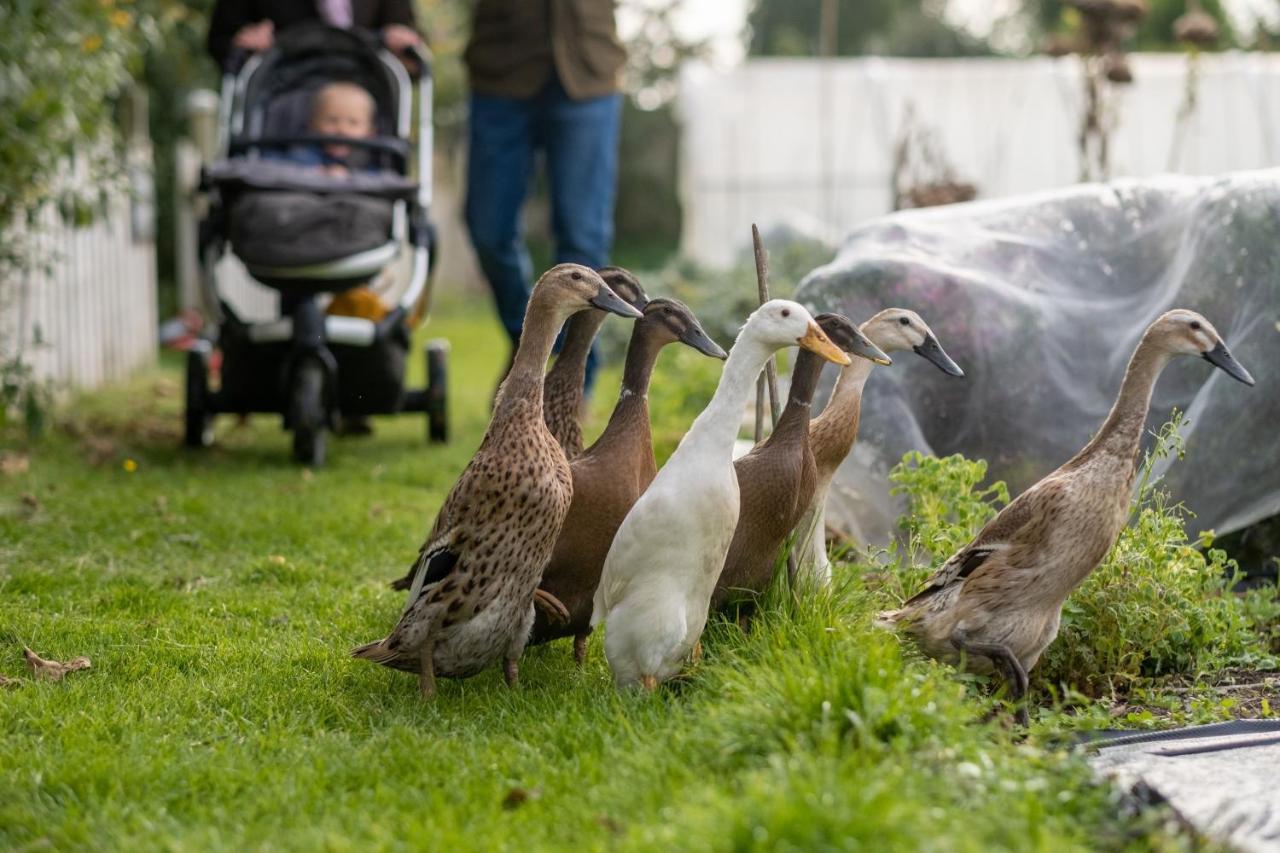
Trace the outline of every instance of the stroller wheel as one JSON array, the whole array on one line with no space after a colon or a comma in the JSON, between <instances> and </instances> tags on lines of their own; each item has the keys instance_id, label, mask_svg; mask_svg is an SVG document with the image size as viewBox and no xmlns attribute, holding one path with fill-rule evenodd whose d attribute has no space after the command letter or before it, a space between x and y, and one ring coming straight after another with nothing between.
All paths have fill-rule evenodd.
<instances>
[{"instance_id":1,"label":"stroller wheel","mask_svg":"<svg viewBox=\"0 0 1280 853\"><path fill-rule=\"evenodd\" d=\"M447 366L449 345L447 340L435 339L426 344L427 399L426 408L428 423L428 440L432 443L448 443L447 402Z\"/></svg>"},{"instance_id":2,"label":"stroller wheel","mask_svg":"<svg viewBox=\"0 0 1280 853\"><path fill-rule=\"evenodd\" d=\"M311 467L324 465L326 448L326 434L325 429L327 417L324 402L325 370L315 359L307 358L300 363L296 371L290 399L290 421L293 431L293 457L296 462Z\"/></svg>"},{"instance_id":3,"label":"stroller wheel","mask_svg":"<svg viewBox=\"0 0 1280 853\"><path fill-rule=\"evenodd\" d=\"M199 348L193 348L187 352L184 424L184 445L191 448L203 448L211 445L213 436L213 415L208 409L208 369L206 352Z\"/></svg>"}]
</instances>

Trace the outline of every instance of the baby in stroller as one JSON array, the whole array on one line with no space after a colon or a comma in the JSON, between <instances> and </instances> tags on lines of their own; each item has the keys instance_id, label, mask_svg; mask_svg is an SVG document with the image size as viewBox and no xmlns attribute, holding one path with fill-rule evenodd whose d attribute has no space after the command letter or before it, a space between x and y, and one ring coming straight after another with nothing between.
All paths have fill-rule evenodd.
<instances>
[{"instance_id":1,"label":"baby in stroller","mask_svg":"<svg viewBox=\"0 0 1280 853\"><path fill-rule=\"evenodd\" d=\"M188 370L186 444L207 445L215 413L276 412L294 436L294 458L308 465L323 462L326 432L342 421L358 423L369 415L414 411L428 413L428 437L444 440L444 349L436 344L428 350L428 388L409 391L403 384L411 316L423 313L433 236L429 223L431 121L430 70L426 55L416 54L418 124L412 127L414 82L401 62L367 33L301 24L282 33L270 50L227 72L220 115L226 158L206 166L202 188L208 192L209 212L199 235L206 310L215 321L205 347L195 349ZM252 324L241 319L219 287L219 259L233 253L254 280L280 292L280 318ZM406 278L393 305L384 305L368 286L372 281L398 283L397 272ZM215 346L222 351L221 388L209 389L207 358Z\"/></svg>"}]
</instances>

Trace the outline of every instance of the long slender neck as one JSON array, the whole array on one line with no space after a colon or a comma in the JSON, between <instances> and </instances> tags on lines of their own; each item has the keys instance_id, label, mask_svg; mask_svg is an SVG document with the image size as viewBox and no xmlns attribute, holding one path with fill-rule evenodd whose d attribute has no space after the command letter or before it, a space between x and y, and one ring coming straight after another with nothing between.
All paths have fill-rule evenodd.
<instances>
[{"instance_id":1,"label":"long slender neck","mask_svg":"<svg viewBox=\"0 0 1280 853\"><path fill-rule=\"evenodd\" d=\"M787 402L773 434L778 434L782 431L797 428L807 431L811 413L812 398L826 360L811 351L800 349L792 374Z\"/></svg>"},{"instance_id":2,"label":"long slender neck","mask_svg":"<svg viewBox=\"0 0 1280 853\"><path fill-rule=\"evenodd\" d=\"M1170 353L1157 346L1149 337L1144 337L1136 349L1127 367L1118 396L1106 419L1095 436L1073 459L1073 464L1100 454L1112 455L1131 461L1135 460L1146 420L1155 383L1163 369L1170 361Z\"/></svg>"},{"instance_id":3,"label":"long slender neck","mask_svg":"<svg viewBox=\"0 0 1280 853\"><path fill-rule=\"evenodd\" d=\"M667 341L658 338L655 334L655 327L641 320L635 323L626 356L619 398L604 430L596 442L596 446L607 446L625 434L634 434L648 441L649 419L648 415L647 398L652 372L660 351Z\"/></svg>"},{"instance_id":4,"label":"long slender neck","mask_svg":"<svg viewBox=\"0 0 1280 853\"><path fill-rule=\"evenodd\" d=\"M840 462L849 453L856 439L859 427L861 399L866 382L875 364L869 360L862 358L854 358L851 364L842 368L829 401L820 415L813 420L811 427L812 444L815 455Z\"/></svg>"},{"instance_id":5,"label":"long slender neck","mask_svg":"<svg viewBox=\"0 0 1280 853\"><path fill-rule=\"evenodd\" d=\"M569 319L564 343L558 356L548 375L562 377L567 381L573 379L580 388L584 377L587 361L593 341L601 328L607 316L605 312L597 309L589 309L575 314Z\"/></svg>"},{"instance_id":6,"label":"long slender neck","mask_svg":"<svg viewBox=\"0 0 1280 853\"><path fill-rule=\"evenodd\" d=\"M517 401L534 401L537 415L541 420L542 408L542 387L546 362L550 355L563 316L554 301L535 292L529 303L518 347L508 374L501 387L495 405L495 416Z\"/></svg>"},{"instance_id":7,"label":"long slender neck","mask_svg":"<svg viewBox=\"0 0 1280 853\"><path fill-rule=\"evenodd\" d=\"M740 339L731 350L716 391L706 408L695 420L677 452L686 447L697 447L700 452L722 455L726 461L731 460L733 444L737 436L743 410L754 386L755 380L773 351L762 343L753 339Z\"/></svg>"}]
</instances>

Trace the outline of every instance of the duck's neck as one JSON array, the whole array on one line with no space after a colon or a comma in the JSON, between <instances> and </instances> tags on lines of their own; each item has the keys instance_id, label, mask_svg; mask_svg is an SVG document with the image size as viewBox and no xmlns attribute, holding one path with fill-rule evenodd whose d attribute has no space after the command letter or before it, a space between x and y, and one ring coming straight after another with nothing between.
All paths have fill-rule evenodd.
<instances>
[{"instance_id":1,"label":"duck's neck","mask_svg":"<svg viewBox=\"0 0 1280 853\"><path fill-rule=\"evenodd\" d=\"M542 389L546 367L563 315L551 299L542 296L535 290L527 309L518 347L510 369L499 391L495 405L495 416L502 414L519 402L534 403L531 412L542 419Z\"/></svg>"},{"instance_id":2,"label":"duck's neck","mask_svg":"<svg viewBox=\"0 0 1280 853\"><path fill-rule=\"evenodd\" d=\"M759 341L740 338L731 351L725 364L719 384L710 402L693 423L679 449L697 448L697 452L711 454L713 458L723 457L726 461L730 460L741 421L742 412L753 389L756 380L773 351Z\"/></svg>"},{"instance_id":3,"label":"duck's neck","mask_svg":"<svg viewBox=\"0 0 1280 853\"><path fill-rule=\"evenodd\" d=\"M1144 336L1130 360L1117 398L1106 419L1097 433L1072 461L1077 463L1099 455L1114 456L1127 461L1131 464L1135 463L1155 384L1161 372L1171 359L1169 353Z\"/></svg>"},{"instance_id":4,"label":"duck's neck","mask_svg":"<svg viewBox=\"0 0 1280 853\"><path fill-rule=\"evenodd\" d=\"M580 393L585 375L585 371L592 344L606 318L606 312L596 309L591 309L574 314L568 321L564 343L558 356L547 377L549 381L562 381L569 387L577 386Z\"/></svg>"},{"instance_id":5,"label":"duck's neck","mask_svg":"<svg viewBox=\"0 0 1280 853\"><path fill-rule=\"evenodd\" d=\"M634 325L626 356L619 398L604 430L596 443L597 448L611 446L627 437L634 438L651 447L647 398L652 372L658 356L665 342L654 335L655 328L641 321Z\"/></svg>"},{"instance_id":6,"label":"duck's neck","mask_svg":"<svg viewBox=\"0 0 1280 853\"><path fill-rule=\"evenodd\" d=\"M828 403L818 418L813 421L811 435L815 454L839 462L848 454L856 440L859 426L861 400L866 381L875 365L871 360L855 357L850 364L842 368Z\"/></svg>"},{"instance_id":7,"label":"duck's neck","mask_svg":"<svg viewBox=\"0 0 1280 853\"><path fill-rule=\"evenodd\" d=\"M827 361L809 350L800 349L792 373L787 403L774 430L773 435L780 435L796 429L807 431L811 415L812 399L822 370Z\"/></svg>"}]
</instances>

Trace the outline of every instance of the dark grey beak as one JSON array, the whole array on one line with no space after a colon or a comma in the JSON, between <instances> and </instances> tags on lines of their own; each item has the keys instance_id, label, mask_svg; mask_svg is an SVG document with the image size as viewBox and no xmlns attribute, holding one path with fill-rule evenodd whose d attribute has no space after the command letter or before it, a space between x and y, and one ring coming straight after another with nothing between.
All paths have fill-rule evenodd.
<instances>
[{"instance_id":1,"label":"dark grey beak","mask_svg":"<svg viewBox=\"0 0 1280 853\"><path fill-rule=\"evenodd\" d=\"M605 285L598 290L596 294L588 301L593 307L625 317L634 319L642 317L642 312L619 297Z\"/></svg>"},{"instance_id":2,"label":"dark grey beak","mask_svg":"<svg viewBox=\"0 0 1280 853\"><path fill-rule=\"evenodd\" d=\"M1251 375L1232 355L1223 342L1219 341L1212 350L1202 353L1203 358L1235 379L1249 386L1255 386L1255 380Z\"/></svg>"},{"instance_id":3,"label":"dark grey beak","mask_svg":"<svg viewBox=\"0 0 1280 853\"><path fill-rule=\"evenodd\" d=\"M914 347L915 352L949 375L963 378L964 372L945 352L936 338L929 334L923 344Z\"/></svg>"},{"instance_id":4,"label":"dark grey beak","mask_svg":"<svg viewBox=\"0 0 1280 853\"><path fill-rule=\"evenodd\" d=\"M700 326L693 324L688 327L678 340L705 355L723 360L727 358L727 353L707 335Z\"/></svg>"}]
</instances>

